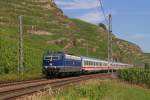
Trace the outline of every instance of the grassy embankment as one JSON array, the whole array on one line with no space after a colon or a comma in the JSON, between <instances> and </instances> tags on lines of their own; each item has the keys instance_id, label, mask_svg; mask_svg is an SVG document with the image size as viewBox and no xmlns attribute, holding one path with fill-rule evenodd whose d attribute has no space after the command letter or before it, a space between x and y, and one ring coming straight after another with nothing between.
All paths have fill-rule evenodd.
<instances>
[{"instance_id":1,"label":"grassy embankment","mask_svg":"<svg viewBox=\"0 0 150 100\"><path fill-rule=\"evenodd\" d=\"M149 100L150 98L150 90L145 89L134 85L130 85L122 82L114 81L110 81L104 80L106 81L95 80L91 80L86 82L84 82L79 85L72 85L64 89L60 90L56 92L49 91L49 95L45 96L42 96L42 93L37 96L32 96L28 98L32 99L30 98L37 100Z\"/></svg>"}]
</instances>

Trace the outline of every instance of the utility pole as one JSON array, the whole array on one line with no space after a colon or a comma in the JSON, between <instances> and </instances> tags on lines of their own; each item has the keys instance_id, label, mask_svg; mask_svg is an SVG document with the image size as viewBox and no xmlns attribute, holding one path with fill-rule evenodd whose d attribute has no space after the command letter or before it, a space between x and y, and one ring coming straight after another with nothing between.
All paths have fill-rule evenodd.
<instances>
[{"instance_id":1,"label":"utility pole","mask_svg":"<svg viewBox=\"0 0 150 100\"><path fill-rule=\"evenodd\" d=\"M110 13L109 17L110 15L109 19L110 27L110 58L111 64L113 64L113 60L114 62L113 57L113 43L112 30L112 15ZM112 69L112 74L113 72L113 67Z\"/></svg>"},{"instance_id":2,"label":"utility pole","mask_svg":"<svg viewBox=\"0 0 150 100\"><path fill-rule=\"evenodd\" d=\"M19 57L18 70L19 73L23 74L23 26L22 23L23 25L22 20L23 19L22 16L19 16Z\"/></svg>"},{"instance_id":3,"label":"utility pole","mask_svg":"<svg viewBox=\"0 0 150 100\"><path fill-rule=\"evenodd\" d=\"M112 30L112 17L110 13L109 16L109 21L108 34L108 67L110 68L111 65L113 61L112 58L112 34L111 36ZM109 73L109 68L108 71Z\"/></svg>"},{"instance_id":4,"label":"utility pole","mask_svg":"<svg viewBox=\"0 0 150 100\"><path fill-rule=\"evenodd\" d=\"M88 58L89 54L89 48L87 43L86 50L86 55Z\"/></svg>"}]
</instances>

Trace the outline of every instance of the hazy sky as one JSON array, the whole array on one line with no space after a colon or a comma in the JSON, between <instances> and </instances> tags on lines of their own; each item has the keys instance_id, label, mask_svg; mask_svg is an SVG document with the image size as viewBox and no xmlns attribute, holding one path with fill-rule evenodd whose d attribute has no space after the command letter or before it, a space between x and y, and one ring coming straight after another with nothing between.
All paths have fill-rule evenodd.
<instances>
[{"instance_id":1,"label":"hazy sky","mask_svg":"<svg viewBox=\"0 0 150 100\"><path fill-rule=\"evenodd\" d=\"M107 14L111 13L113 17L113 33L118 37L135 43L139 45L145 52L149 52L150 54L150 0L102 0L106 14L109 15ZM96 24L100 22L104 22L105 24L104 18L100 9L99 0L55 0L55 1L60 8L64 11L65 15L66 15L72 18L76 18L84 20L88 22Z\"/></svg>"}]
</instances>

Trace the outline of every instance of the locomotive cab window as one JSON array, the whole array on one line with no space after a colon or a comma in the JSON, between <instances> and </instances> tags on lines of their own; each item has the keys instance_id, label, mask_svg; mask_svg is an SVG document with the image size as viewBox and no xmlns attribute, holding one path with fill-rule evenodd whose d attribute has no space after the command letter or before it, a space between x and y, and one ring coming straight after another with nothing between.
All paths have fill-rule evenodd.
<instances>
[{"instance_id":1,"label":"locomotive cab window","mask_svg":"<svg viewBox=\"0 0 150 100\"><path fill-rule=\"evenodd\" d=\"M43 58L46 60L51 60L53 58L50 56L48 56Z\"/></svg>"},{"instance_id":2,"label":"locomotive cab window","mask_svg":"<svg viewBox=\"0 0 150 100\"><path fill-rule=\"evenodd\" d=\"M52 60L59 60L59 57L58 56L54 56L53 55Z\"/></svg>"}]
</instances>

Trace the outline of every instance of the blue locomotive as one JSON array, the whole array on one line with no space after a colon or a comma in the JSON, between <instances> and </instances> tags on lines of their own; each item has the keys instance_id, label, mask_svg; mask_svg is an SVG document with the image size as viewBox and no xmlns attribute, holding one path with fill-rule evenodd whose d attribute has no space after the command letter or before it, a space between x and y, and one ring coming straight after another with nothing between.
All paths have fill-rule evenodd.
<instances>
[{"instance_id":1,"label":"blue locomotive","mask_svg":"<svg viewBox=\"0 0 150 100\"><path fill-rule=\"evenodd\" d=\"M62 73L67 73L80 72L81 70L81 65L82 61L81 57L79 57L71 55L66 54L62 52L57 52L59 53L49 53L45 55L44 54L43 61L43 73L47 75L45 76L51 76L56 75Z\"/></svg>"}]
</instances>

